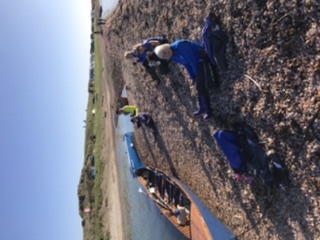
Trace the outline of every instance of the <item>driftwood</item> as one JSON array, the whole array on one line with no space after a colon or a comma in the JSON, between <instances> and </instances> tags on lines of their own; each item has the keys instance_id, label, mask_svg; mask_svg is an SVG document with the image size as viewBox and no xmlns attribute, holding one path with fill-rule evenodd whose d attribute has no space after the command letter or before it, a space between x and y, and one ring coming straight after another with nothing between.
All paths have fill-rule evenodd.
<instances>
[{"instance_id":1,"label":"driftwood","mask_svg":"<svg viewBox=\"0 0 320 240\"><path fill-rule=\"evenodd\" d=\"M244 74L244 76L254 83L262 93L267 93L267 91L262 89L262 88L258 82L253 79L253 78L246 74Z\"/></svg>"}]
</instances>

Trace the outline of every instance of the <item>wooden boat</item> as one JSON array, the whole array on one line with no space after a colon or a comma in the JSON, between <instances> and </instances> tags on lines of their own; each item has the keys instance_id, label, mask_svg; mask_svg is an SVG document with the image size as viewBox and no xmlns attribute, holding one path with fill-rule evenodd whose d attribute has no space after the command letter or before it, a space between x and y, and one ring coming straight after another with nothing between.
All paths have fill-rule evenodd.
<instances>
[{"instance_id":1,"label":"wooden boat","mask_svg":"<svg viewBox=\"0 0 320 240\"><path fill-rule=\"evenodd\" d=\"M139 180L141 184L140 192L145 194L157 205L165 219L171 223L184 237L180 239L207 240L215 239L219 240L227 240L236 239L234 234L208 210L200 200L192 192L187 186L177 179L169 176L161 171L144 165L140 159L137 152L134 147L133 137L133 133L126 133L125 137L127 145L128 155L133 176Z\"/></svg>"}]
</instances>

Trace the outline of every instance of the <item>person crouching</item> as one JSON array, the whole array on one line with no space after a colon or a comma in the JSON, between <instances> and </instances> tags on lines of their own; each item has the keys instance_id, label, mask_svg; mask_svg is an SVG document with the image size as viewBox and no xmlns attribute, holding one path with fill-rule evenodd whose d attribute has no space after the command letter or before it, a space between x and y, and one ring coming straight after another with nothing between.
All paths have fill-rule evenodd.
<instances>
[{"instance_id":1,"label":"person crouching","mask_svg":"<svg viewBox=\"0 0 320 240\"><path fill-rule=\"evenodd\" d=\"M131 118L131 122L134 123L136 123L138 129L139 128L143 125L147 128L148 128L151 133L153 134L154 138L154 142L158 141L157 140L157 129L154 121L150 114L147 112L141 112L135 116Z\"/></svg>"},{"instance_id":2,"label":"person crouching","mask_svg":"<svg viewBox=\"0 0 320 240\"><path fill-rule=\"evenodd\" d=\"M202 44L193 41L181 39L176 41L170 45L171 44L164 44L156 47L154 51L159 58L172 61L182 65L185 67L192 81L192 83L196 85L199 107L198 111L193 113L194 116L203 116L204 120L208 120L212 115L211 110L209 94L208 87L211 80L206 76L205 72L204 61L205 55L203 54L204 50Z\"/></svg>"}]
</instances>

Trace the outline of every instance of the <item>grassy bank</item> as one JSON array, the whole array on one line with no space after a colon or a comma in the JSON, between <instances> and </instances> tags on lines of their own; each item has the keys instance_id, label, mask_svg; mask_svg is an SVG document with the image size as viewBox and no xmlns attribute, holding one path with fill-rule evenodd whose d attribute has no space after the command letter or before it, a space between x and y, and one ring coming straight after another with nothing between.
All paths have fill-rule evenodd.
<instances>
[{"instance_id":1,"label":"grassy bank","mask_svg":"<svg viewBox=\"0 0 320 240\"><path fill-rule=\"evenodd\" d=\"M95 116L94 130L96 137L95 147L96 159L96 175L94 187L95 205L96 210L100 209L102 204L102 193L101 189L102 173L103 171L101 161L101 147L102 135L101 137L102 129L102 124L101 120L102 116L102 111L99 102L101 94L102 69L102 60L100 51L95 51L95 92L96 98L95 111L96 109ZM100 215L96 211L95 220L95 239L101 239L102 233L100 221ZM99 42L97 39L95 39L95 49L100 49ZM95 38L98 38L96 35Z\"/></svg>"},{"instance_id":2,"label":"grassy bank","mask_svg":"<svg viewBox=\"0 0 320 240\"><path fill-rule=\"evenodd\" d=\"M79 203L79 213L82 218L83 234L83 239L87 240L98 239L96 240L104 239L102 232L101 217L99 213L102 203L102 196L101 185L103 170L101 159L101 145L102 139L101 132L103 131L102 120L101 98L102 66L102 59L100 51L99 39L99 35L93 33L94 47L94 79L88 81L95 83L89 92L87 108L85 140L85 155L84 166L81 175L80 182L78 187ZM96 171L95 177L92 173L92 167L94 164ZM96 25L94 19L94 31L99 30ZM83 210L88 209L92 209L89 213ZM96 14L99 7L94 7ZM91 138L95 136L94 140Z\"/></svg>"}]
</instances>

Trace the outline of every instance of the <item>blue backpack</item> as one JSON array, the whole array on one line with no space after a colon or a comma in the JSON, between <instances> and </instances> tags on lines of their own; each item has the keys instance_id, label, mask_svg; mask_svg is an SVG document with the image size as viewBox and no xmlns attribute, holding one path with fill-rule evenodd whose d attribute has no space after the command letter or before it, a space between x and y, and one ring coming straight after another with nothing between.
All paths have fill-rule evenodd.
<instances>
[{"instance_id":1,"label":"blue backpack","mask_svg":"<svg viewBox=\"0 0 320 240\"><path fill-rule=\"evenodd\" d=\"M241 172L245 172L244 162L241 158L240 149L238 145L237 135L230 131L225 131L219 130L214 133L213 137L215 138L219 145L222 151L226 157L228 161L230 166L236 173Z\"/></svg>"},{"instance_id":2,"label":"blue backpack","mask_svg":"<svg viewBox=\"0 0 320 240\"><path fill-rule=\"evenodd\" d=\"M284 163L279 164L279 162L276 163L271 161L267 155L264 147L259 140L258 136L252 128L243 122L234 124L234 131L227 131L219 130L215 132L213 136L216 140L222 151L227 159L230 166L235 173L245 173L253 177L259 177L265 185L270 186L274 184L274 172L279 171L285 170Z\"/></svg>"}]
</instances>

